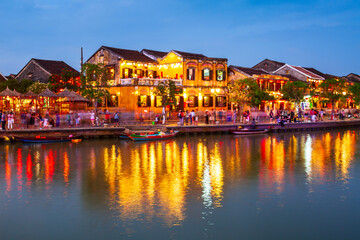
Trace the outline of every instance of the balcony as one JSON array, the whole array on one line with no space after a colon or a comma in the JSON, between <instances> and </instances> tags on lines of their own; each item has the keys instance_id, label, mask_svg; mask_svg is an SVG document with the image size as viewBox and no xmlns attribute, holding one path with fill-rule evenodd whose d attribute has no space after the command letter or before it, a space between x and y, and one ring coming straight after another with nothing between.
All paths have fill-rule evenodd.
<instances>
[{"instance_id":1,"label":"balcony","mask_svg":"<svg viewBox=\"0 0 360 240\"><path fill-rule=\"evenodd\" d=\"M170 80L174 81L176 86L183 86L183 80L181 79L163 79L145 78L125 78L115 81L113 84L113 86L157 86L159 83L164 82L168 80Z\"/></svg>"}]
</instances>

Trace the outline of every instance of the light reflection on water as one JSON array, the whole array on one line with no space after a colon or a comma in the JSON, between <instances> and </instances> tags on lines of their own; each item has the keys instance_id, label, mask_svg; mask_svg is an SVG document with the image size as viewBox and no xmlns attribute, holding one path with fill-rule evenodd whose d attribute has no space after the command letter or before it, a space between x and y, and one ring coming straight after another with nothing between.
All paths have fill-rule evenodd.
<instances>
[{"instance_id":1,"label":"light reflection on water","mask_svg":"<svg viewBox=\"0 0 360 240\"><path fill-rule=\"evenodd\" d=\"M40 145L5 144L0 146L0 214L5 215L14 214L9 209L17 208L23 211L36 200L50 205L59 212L58 203L67 210L62 217L67 218L75 207L77 213L84 217L83 222L90 221L87 217L95 212L105 218L111 215L109 227L113 233L119 232L125 236L136 236L140 232L144 238L153 229L170 231L177 227L187 228L193 231L194 239L214 237L218 235L216 228L221 229L222 222L231 221L224 215L218 216L217 212L238 208L237 203L232 201L247 198L251 191L256 190L257 194L252 196L252 201L257 204L256 217L266 209L264 205L269 198L276 198L280 207L287 205L285 197L305 185L309 194L317 191L317 186L338 183L348 185L352 178L351 171L358 144L358 132L352 131L343 132L299 134L278 134L260 136L238 137L227 135L196 137L181 137L175 140L143 143L116 140L93 140L76 144L72 143ZM96 237L90 233L96 231L109 234L106 227L102 230L88 229L88 238ZM136 223L148 223L146 231ZM34 214L43 210L33 207ZM176 238L185 234L176 231ZM4 220L0 220L0 230L4 231L2 224ZM25 218L24 224L31 220ZM340 196L344 200L347 196ZM69 227L70 232L75 230Z\"/></svg>"}]
</instances>

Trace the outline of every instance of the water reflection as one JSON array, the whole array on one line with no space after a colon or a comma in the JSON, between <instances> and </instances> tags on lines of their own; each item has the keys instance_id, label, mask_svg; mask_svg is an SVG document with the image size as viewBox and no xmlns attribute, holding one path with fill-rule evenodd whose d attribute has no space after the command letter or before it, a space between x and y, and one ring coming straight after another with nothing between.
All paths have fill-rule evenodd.
<instances>
[{"instance_id":1,"label":"water reflection","mask_svg":"<svg viewBox=\"0 0 360 240\"><path fill-rule=\"evenodd\" d=\"M71 197L69 191L73 189L72 194L79 194L85 206L90 209L97 208L110 210L116 218L124 222L137 220L150 222L157 218L166 226L175 226L181 224L187 219L189 202L200 200L203 207L202 213L207 225L211 223L210 217L217 208L221 208L226 197L226 187L236 182L240 184L251 179L257 179L260 198L270 194L278 195L283 193L287 184L296 184L295 175L300 172L310 186L323 183L329 180L347 182L351 176L350 171L356 148L358 133L353 131L346 132L277 135L241 137L225 136L215 136L179 138L177 140L143 143L122 142L118 140L88 141L78 144L20 145L1 145L0 150L0 188L9 199L16 197L21 200L30 201L23 195L24 191L32 192L36 189L46 189L45 198L52 198L56 192L62 191L64 196Z\"/></svg>"}]
</instances>

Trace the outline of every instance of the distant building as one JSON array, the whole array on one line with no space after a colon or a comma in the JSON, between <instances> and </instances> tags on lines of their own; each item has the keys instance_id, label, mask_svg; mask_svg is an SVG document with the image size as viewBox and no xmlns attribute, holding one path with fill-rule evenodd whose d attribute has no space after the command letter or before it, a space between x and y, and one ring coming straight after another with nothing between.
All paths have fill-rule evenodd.
<instances>
[{"instance_id":1,"label":"distant building","mask_svg":"<svg viewBox=\"0 0 360 240\"><path fill-rule=\"evenodd\" d=\"M9 80L7 78L0 73L0 82L3 82Z\"/></svg>"},{"instance_id":2,"label":"distant building","mask_svg":"<svg viewBox=\"0 0 360 240\"><path fill-rule=\"evenodd\" d=\"M360 83L360 75L354 74L355 73L351 73L346 76L342 77L344 80L351 84L356 83Z\"/></svg>"},{"instance_id":3,"label":"distant building","mask_svg":"<svg viewBox=\"0 0 360 240\"><path fill-rule=\"evenodd\" d=\"M272 60L268 59L264 59L264 60L260 62L251 68L257 69L261 69L264 70L268 72L273 72L277 70L281 67L285 65L285 63Z\"/></svg>"},{"instance_id":4,"label":"distant building","mask_svg":"<svg viewBox=\"0 0 360 240\"><path fill-rule=\"evenodd\" d=\"M44 82L48 82L49 77L53 74L61 74L64 69L68 70L73 71L79 74L79 72L64 62L62 61L47 60L35 59L34 58L30 60L16 76L16 79L20 80L25 79L29 79L35 81Z\"/></svg>"},{"instance_id":5,"label":"distant building","mask_svg":"<svg viewBox=\"0 0 360 240\"><path fill-rule=\"evenodd\" d=\"M263 102L260 107L261 110L279 109L281 110L285 109L286 105L286 101L282 97L281 90L285 84L289 81L302 81L288 74L276 74L270 73L262 69L258 69L242 67L238 66L231 65L228 67L229 79L229 85L230 83L239 79L252 78L256 80L260 88L261 89L267 91L271 95L275 96L275 100Z\"/></svg>"}]
</instances>

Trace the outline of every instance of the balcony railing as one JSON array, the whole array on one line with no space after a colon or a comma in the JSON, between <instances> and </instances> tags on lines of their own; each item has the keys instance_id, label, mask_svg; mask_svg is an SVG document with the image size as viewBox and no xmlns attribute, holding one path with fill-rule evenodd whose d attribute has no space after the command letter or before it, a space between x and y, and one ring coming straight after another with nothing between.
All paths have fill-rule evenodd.
<instances>
[{"instance_id":1,"label":"balcony railing","mask_svg":"<svg viewBox=\"0 0 360 240\"><path fill-rule=\"evenodd\" d=\"M114 86L122 85L127 86L139 86L137 85L144 86L157 86L159 83L164 82L168 80L170 80L174 81L176 86L182 86L183 84L183 80L181 79L163 79L145 78L125 78L118 80L114 81Z\"/></svg>"}]
</instances>

